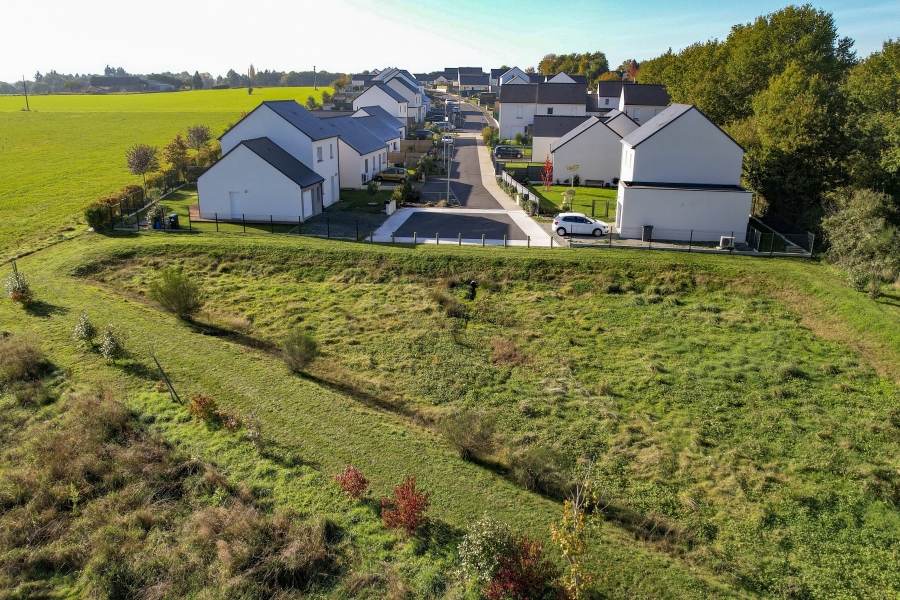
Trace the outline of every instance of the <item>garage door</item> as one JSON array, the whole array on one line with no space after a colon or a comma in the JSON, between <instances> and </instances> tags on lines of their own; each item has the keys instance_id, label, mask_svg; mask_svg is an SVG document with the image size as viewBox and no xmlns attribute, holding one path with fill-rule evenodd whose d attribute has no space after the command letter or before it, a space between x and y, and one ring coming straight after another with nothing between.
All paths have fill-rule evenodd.
<instances>
[{"instance_id":1,"label":"garage door","mask_svg":"<svg viewBox=\"0 0 900 600\"><path fill-rule=\"evenodd\" d=\"M242 215L243 211L242 210L240 192L229 192L230 200L230 204L231 218L237 218Z\"/></svg>"}]
</instances>

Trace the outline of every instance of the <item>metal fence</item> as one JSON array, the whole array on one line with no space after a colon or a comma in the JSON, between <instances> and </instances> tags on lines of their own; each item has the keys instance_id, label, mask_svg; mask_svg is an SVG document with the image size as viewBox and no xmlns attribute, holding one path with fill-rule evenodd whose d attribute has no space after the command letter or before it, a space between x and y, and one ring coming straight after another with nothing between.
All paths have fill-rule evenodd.
<instances>
[{"instance_id":1,"label":"metal fence","mask_svg":"<svg viewBox=\"0 0 900 600\"><path fill-rule=\"evenodd\" d=\"M125 197L116 205L108 206L110 222L114 229L135 229L141 217L141 213L149 206L169 193L179 188L184 182L174 174L170 174L156 180L154 185L148 186L146 193L141 189Z\"/></svg>"}]
</instances>

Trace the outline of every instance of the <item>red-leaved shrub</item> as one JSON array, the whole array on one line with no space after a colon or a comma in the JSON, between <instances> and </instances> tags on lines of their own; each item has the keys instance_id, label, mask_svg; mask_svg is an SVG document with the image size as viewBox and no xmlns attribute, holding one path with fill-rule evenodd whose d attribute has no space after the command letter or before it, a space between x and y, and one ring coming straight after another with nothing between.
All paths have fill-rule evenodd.
<instances>
[{"instance_id":1,"label":"red-leaved shrub","mask_svg":"<svg viewBox=\"0 0 900 600\"><path fill-rule=\"evenodd\" d=\"M509 556L499 555L499 569L489 584L483 588L484 595L490 600L553 600L565 597L561 590L554 584L560 573L554 563L543 555L543 548L539 541L530 539L526 536L512 535L510 541Z\"/></svg>"},{"instance_id":2,"label":"red-leaved shrub","mask_svg":"<svg viewBox=\"0 0 900 600\"><path fill-rule=\"evenodd\" d=\"M346 495L351 498L357 500L361 499L367 492L369 481L359 470L351 466L347 466L344 471L333 476L333 480L338 484Z\"/></svg>"},{"instance_id":3,"label":"red-leaved shrub","mask_svg":"<svg viewBox=\"0 0 900 600\"><path fill-rule=\"evenodd\" d=\"M410 536L414 531L427 522L426 513L430 505L430 492L421 492L416 489L416 477L411 475L406 475L403 483L393 490L392 498L384 497L382 501L382 517L385 527L393 529L402 529Z\"/></svg>"},{"instance_id":4,"label":"red-leaved shrub","mask_svg":"<svg viewBox=\"0 0 900 600\"><path fill-rule=\"evenodd\" d=\"M205 421L211 421L217 418L217 413L218 407L214 398L201 394L191 396L190 400L189 413L193 416Z\"/></svg>"}]
</instances>

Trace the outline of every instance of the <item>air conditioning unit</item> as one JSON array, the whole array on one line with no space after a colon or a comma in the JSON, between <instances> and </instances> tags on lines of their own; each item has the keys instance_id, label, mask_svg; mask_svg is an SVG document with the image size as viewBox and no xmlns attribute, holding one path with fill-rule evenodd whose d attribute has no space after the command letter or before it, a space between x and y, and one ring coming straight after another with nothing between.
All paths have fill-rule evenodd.
<instances>
[{"instance_id":1,"label":"air conditioning unit","mask_svg":"<svg viewBox=\"0 0 900 600\"><path fill-rule=\"evenodd\" d=\"M726 236L721 236L719 245L717 249L726 250L735 250L735 244L734 237Z\"/></svg>"}]
</instances>

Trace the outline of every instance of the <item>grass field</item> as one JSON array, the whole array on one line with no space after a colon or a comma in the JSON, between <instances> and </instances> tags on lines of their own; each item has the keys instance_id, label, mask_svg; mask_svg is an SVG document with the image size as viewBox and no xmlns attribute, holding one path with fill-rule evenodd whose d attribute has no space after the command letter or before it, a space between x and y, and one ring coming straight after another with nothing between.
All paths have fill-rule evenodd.
<instances>
[{"instance_id":1,"label":"grass field","mask_svg":"<svg viewBox=\"0 0 900 600\"><path fill-rule=\"evenodd\" d=\"M49 95L30 98L31 112L21 112L25 99L17 96L0 96L0 260L73 236L84 229L81 209L93 199L140 180L126 171L124 150L135 143L163 145L191 124L209 125L217 137L225 127L265 100L294 98L303 103L309 95L319 95L328 88L265 88L248 95L245 90L210 90L172 93L92 96L82 95Z\"/></svg>"},{"instance_id":2,"label":"grass field","mask_svg":"<svg viewBox=\"0 0 900 600\"><path fill-rule=\"evenodd\" d=\"M612 189L589 187L576 187L572 211L581 212L589 216L593 213L598 218L615 220L617 189ZM533 195L540 198L541 211L550 213L559 212L563 201L563 193L570 188L564 185L552 185L549 191L545 191L542 185L532 186L528 188ZM608 203L608 215L607 212L607 201Z\"/></svg>"},{"instance_id":3,"label":"grass field","mask_svg":"<svg viewBox=\"0 0 900 600\"><path fill-rule=\"evenodd\" d=\"M891 289L879 303L849 289L831 268L807 262L618 251L612 253L388 247L275 237L142 234L116 237L84 236L19 261L43 302L28 313L3 301L0 316L8 331L40 337L55 363L71 369L72 386L103 384L153 419L153 428L182 449L216 463L225 475L267 491L272 503L332 517L352 534L365 572L394 566L415 597L453 597L453 544L461 529L485 510L545 540L560 505L517 486L507 465L536 447L568 459L589 455L597 461L602 489L610 504L593 568L603 597L896 597L900 545L897 384L900 373L900 294ZM411 471L434 493L434 513L446 532L422 547L381 534L375 514L336 503L327 476L350 462L371 476L378 494ZM230 410L259 412L270 447L262 463L235 437L199 427L155 389L147 354L153 348L183 395L208 392ZM211 335L162 313L145 296L159 267L180 263L210 298L200 321L234 333ZM445 414L459 409L475 410L495 424L498 449L482 466L460 461L431 426ZM114 322L123 329L133 358L113 367L73 345L69 331L85 307L99 324ZM291 327L301 327L316 336L324 350L304 377L292 376L271 351ZM436 300L449 294L462 308L462 317L449 317ZM482 281L473 300L454 281Z\"/></svg>"}]
</instances>

